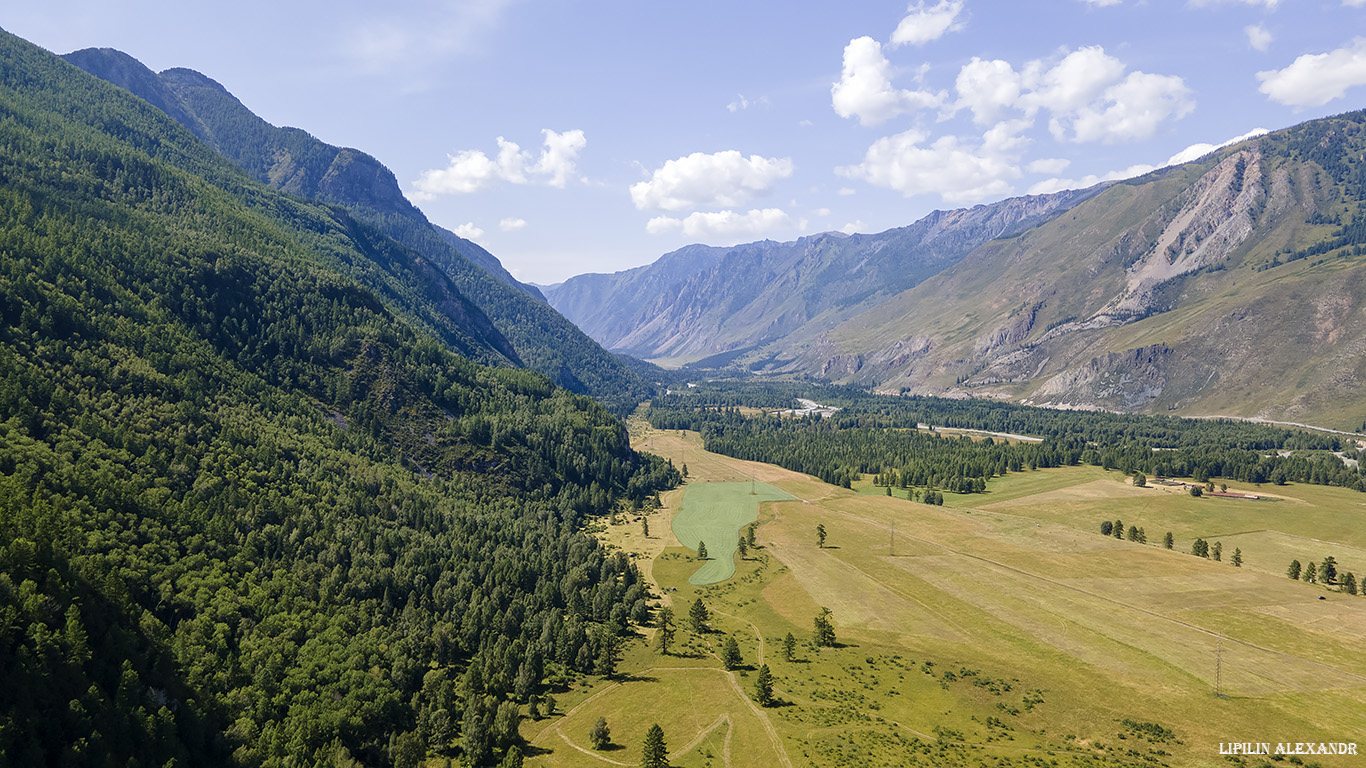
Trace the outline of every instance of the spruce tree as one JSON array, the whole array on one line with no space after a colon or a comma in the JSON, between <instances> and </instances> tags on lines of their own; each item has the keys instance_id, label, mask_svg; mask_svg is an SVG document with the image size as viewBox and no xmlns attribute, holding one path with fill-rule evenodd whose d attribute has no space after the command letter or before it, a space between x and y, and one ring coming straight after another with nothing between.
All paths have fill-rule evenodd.
<instances>
[{"instance_id":1,"label":"spruce tree","mask_svg":"<svg viewBox=\"0 0 1366 768\"><path fill-rule=\"evenodd\" d=\"M794 660L796 644L796 640L792 633L788 632L783 642L783 651L785 660L790 662Z\"/></svg>"},{"instance_id":2,"label":"spruce tree","mask_svg":"<svg viewBox=\"0 0 1366 768\"><path fill-rule=\"evenodd\" d=\"M722 651L721 659L726 670L737 670L742 664L742 659L738 644L735 638L732 636L727 638Z\"/></svg>"},{"instance_id":3,"label":"spruce tree","mask_svg":"<svg viewBox=\"0 0 1366 768\"><path fill-rule=\"evenodd\" d=\"M697 549L697 555L699 559L704 560L709 559L705 542L699 541Z\"/></svg>"},{"instance_id":4,"label":"spruce tree","mask_svg":"<svg viewBox=\"0 0 1366 768\"><path fill-rule=\"evenodd\" d=\"M651 726L645 738L642 753L642 768L667 768L667 749L662 728L656 723Z\"/></svg>"},{"instance_id":5,"label":"spruce tree","mask_svg":"<svg viewBox=\"0 0 1366 768\"><path fill-rule=\"evenodd\" d=\"M766 664L760 667L755 684L755 698L759 705L763 707L771 706L773 702L773 686L771 672Z\"/></svg>"},{"instance_id":6,"label":"spruce tree","mask_svg":"<svg viewBox=\"0 0 1366 768\"><path fill-rule=\"evenodd\" d=\"M1290 564L1287 570L1287 577L1292 580L1297 580L1300 578L1302 566L1300 562L1295 558Z\"/></svg>"},{"instance_id":7,"label":"spruce tree","mask_svg":"<svg viewBox=\"0 0 1366 768\"><path fill-rule=\"evenodd\" d=\"M701 634L706 631L709 614L705 606L699 597L692 605L689 612L689 616L692 628L695 633Z\"/></svg>"}]
</instances>

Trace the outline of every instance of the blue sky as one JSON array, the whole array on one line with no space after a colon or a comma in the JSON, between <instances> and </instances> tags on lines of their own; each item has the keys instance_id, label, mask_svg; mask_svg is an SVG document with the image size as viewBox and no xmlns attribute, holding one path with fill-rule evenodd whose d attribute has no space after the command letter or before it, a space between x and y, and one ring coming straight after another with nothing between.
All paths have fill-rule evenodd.
<instances>
[{"instance_id":1,"label":"blue sky","mask_svg":"<svg viewBox=\"0 0 1366 768\"><path fill-rule=\"evenodd\" d=\"M0 20L5 29L58 53L91 46L119 48L157 70L184 65L214 77L269 122L305 128L327 142L361 148L387 164L430 219L484 244L519 278L545 284L587 271L611 271L640 265L692 241L720 245L834 230L874 232L909 223L936 208L953 208L1139 173L1243 135L1366 106L1366 0L1207 0L1183 3L1124 0L1061 0L1047 4L958 0L926 2L651 2L616 0L423 0L398 4L242 0L215 4L48 0L9 7Z\"/></svg>"}]
</instances>

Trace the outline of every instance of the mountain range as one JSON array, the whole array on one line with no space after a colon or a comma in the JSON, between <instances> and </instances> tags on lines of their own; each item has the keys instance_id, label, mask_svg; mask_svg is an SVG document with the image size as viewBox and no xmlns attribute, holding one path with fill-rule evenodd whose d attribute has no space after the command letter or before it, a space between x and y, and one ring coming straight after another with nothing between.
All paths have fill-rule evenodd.
<instances>
[{"instance_id":1,"label":"mountain range","mask_svg":"<svg viewBox=\"0 0 1366 768\"><path fill-rule=\"evenodd\" d=\"M1253 138L1186 164L1086 190L1019 198L957 211L935 212L912 225L873 235L822 234L786 243L763 242L726 248L688 247L646 266L609 275L581 275L545 290L548 301L608 348L651 359L860 384L891 392L998 398L1063 407L1261 418L1359 428L1366 417L1366 258L1366 160L1366 112L1352 112Z\"/></svg>"},{"instance_id":2,"label":"mountain range","mask_svg":"<svg viewBox=\"0 0 1366 768\"><path fill-rule=\"evenodd\" d=\"M481 247L429 222L404 196L392 172L372 156L358 150L328 145L299 128L277 127L258 117L215 80L190 69L172 68L157 74L126 53L106 48L90 48L67 54L64 58L89 73L133 93L178 122L206 144L266 185L299 197L342 207L350 216L413 251L428 283L441 286L443 296L436 298L477 341L476 360L530 367L572 391L593 395L620 408L628 408L649 392L641 379L545 303L538 289L515 280L494 256Z\"/></svg>"}]
</instances>

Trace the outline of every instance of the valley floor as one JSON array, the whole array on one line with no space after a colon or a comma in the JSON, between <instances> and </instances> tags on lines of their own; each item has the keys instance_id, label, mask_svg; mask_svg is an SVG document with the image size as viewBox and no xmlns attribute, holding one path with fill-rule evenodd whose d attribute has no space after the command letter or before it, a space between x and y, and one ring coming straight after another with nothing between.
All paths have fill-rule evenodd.
<instances>
[{"instance_id":1,"label":"valley floor","mask_svg":"<svg viewBox=\"0 0 1366 768\"><path fill-rule=\"evenodd\" d=\"M524 726L532 766L639 765L644 733L656 721L664 728L672 765L1176 766L1261 765L1261 758L1226 760L1220 746L1236 742L1348 742L1366 748L1366 599L1285 578L1286 565L1335 556L1341 570L1366 574L1366 495L1317 485L1251 489L1264 500L1197 498L1165 488L1135 488L1119 473L1085 466L1020 473L991 481L986 494L948 495L946 507L925 506L865 484L847 491L777 467L706 453L695 433L661 432L633 422L634 445L688 466L690 484L664 495L664 508L649 516L650 538L632 516L600 534L608 544L632 552L680 621L673 653L662 656L651 635L627 644L618 680L592 679L562 695L556 716ZM736 560L734 577L707 587L688 583L702 563L672 535L671 519L694 488L753 479L793 497L759 504L758 549ZM840 645L819 649L811 645L813 618L829 607ZM1147 545L1101 536L1098 525L1114 519L1145 528ZM759 665L772 669L778 706L761 709L752 702ZM699 596L712 611L711 631L697 635L687 629L688 608ZM718 657L727 636L737 639L746 666L728 673ZM1223 563L1186 554L1196 537L1223 543ZM611 727L613 749L593 751L587 735L599 716ZM1359 765L1360 757L1323 755L1304 759L1326 766ZM799 641L791 660L782 651L788 632ZM816 526L827 529L826 547L817 546ZM1173 552L1160 546L1168 530L1176 541ZM1228 562L1240 548L1243 567Z\"/></svg>"}]
</instances>

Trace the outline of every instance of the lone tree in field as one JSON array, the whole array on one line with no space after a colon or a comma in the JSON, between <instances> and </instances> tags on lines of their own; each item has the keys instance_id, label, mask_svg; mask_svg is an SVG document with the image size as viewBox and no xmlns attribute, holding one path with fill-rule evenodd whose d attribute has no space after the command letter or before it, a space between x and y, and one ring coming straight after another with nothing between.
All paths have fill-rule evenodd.
<instances>
[{"instance_id":1,"label":"lone tree in field","mask_svg":"<svg viewBox=\"0 0 1366 768\"><path fill-rule=\"evenodd\" d=\"M692 605L689 612L689 616L692 629L695 633L700 634L705 633L709 614L707 609L699 597Z\"/></svg>"},{"instance_id":2,"label":"lone tree in field","mask_svg":"<svg viewBox=\"0 0 1366 768\"><path fill-rule=\"evenodd\" d=\"M768 707L772 705L773 701L773 685L771 673L766 664L760 667L755 684L755 698L761 707Z\"/></svg>"},{"instance_id":3,"label":"lone tree in field","mask_svg":"<svg viewBox=\"0 0 1366 768\"><path fill-rule=\"evenodd\" d=\"M645 538L649 538L650 535L649 530L648 518L642 516L641 520L642 526L642 533Z\"/></svg>"},{"instance_id":4,"label":"lone tree in field","mask_svg":"<svg viewBox=\"0 0 1366 768\"><path fill-rule=\"evenodd\" d=\"M1188 487L1189 494L1193 497L1200 497L1203 495L1204 491L1203 487L1196 485L1192 485Z\"/></svg>"},{"instance_id":5,"label":"lone tree in field","mask_svg":"<svg viewBox=\"0 0 1366 768\"><path fill-rule=\"evenodd\" d=\"M1172 532L1167 532L1164 537L1164 541L1163 544L1164 548L1170 550L1174 548L1174 538Z\"/></svg>"},{"instance_id":6,"label":"lone tree in field","mask_svg":"<svg viewBox=\"0 0 1366 768\"><path fill-rule=\"evenodd\" d=\"M658 619L659 648L662 655L669 655L669 648L674 638L675 633L674 618L674 614L671 608L666 607L661 609Z\"/></svg>"},{"instance_id":7,"label":"lone tree in field","mask_svg":"<svg viewBox=\"0 0 1366 768\"><path fill-rule=\"evenodd\" d=\"M688 468L686 463L682 463L681 473L684 478L688 478L689 474Z\"/></svg>"},{"instance_id":8,"label":"lone tree in field","mask_svg":"<svg viewBox=\"0 0 1366 768\"><path fill-rule=\"evenodd\" d=\"M709 559L705 542L699 541L697 552L698 559L705 560Z\"/></svg>"},{"instance_id":9,"label":"lone tree in field","mask_svg":"<svg viewBox=\"0 0 1366 768\"><path fill-rule=\"evenodd\" d=\"M1102 535L1107 537L1111 535L1113 531L1113 522L1108 520L1101 522L1100 530Z\"/></svg>"},{"instance_id":10,"label":"lone tree in field","mask_svg":"<svg viewBox=\"0 0 1366 768\"><path fill-rule=\"evenodd\" d=\"M747 556L748 550L746 540L744 536L740 536L738 539L738 550L739 554L742 559Z\"/></svg>"},{"instance_id":11,"label":"lone tree in field","mask_svg":"<svg viewBox=\"0 0 1366 768\"><path fill-rule=\"evenodd\" d=\"M785 660L790 662L794 660L796 645L796 640L792 633L788 632L783 642L783 652Z\"/></svg>"},{"instance_id":12,"label":"lone tree in field","mask_svg":"<svg viewBox=\"0 0 1366 768\"><path fill-rule=\"evenodd\" d=\"M1147 483L1147 478L1142 472L1136 472L1133 477L1134 478L1133 483L1135 487L1146 487Z\"/></svg>"},{"instance_id":13,"label":"lone tree in field","mask_svg":"<svg viewBox=\"0 0 1366 768\"><path fill-rule=\"evenodd\" d=\"M1336 583L1338 573L1335 559L1332 555L1324 558L1319 568L1319 581L1325 584L1332 584Z\"/></svg>"},{"instance_id":14,"label":"lone tree in field","mask_svg":"<svg viewBox=\"0 0 1366 768\"><path fill-rule=\"evenodd\" d=\"M642 768L667 768L667 750L663 730L656 722L648 731L644 741L642 755Z\"/></svg>"},{"instance_id":15,"label":"lone tree in field","mask_svg":"<svg viewBox=\"0 0 1366 768\"><path fill-rule=\"evenodd\" d=\"M1302 566L1300 562L1295 558L1290 564L1287 570L1287 577L1292 580L1297 580L1300 578Z\"/></svg>"},{"instance_id":16,"label":"lone tree in field","mask_svg":"<svg viewBox=\"0 0 1366 768\"><path fill-rule=\"evenodd\" d=\"M726 670L734 670L739 668L743 662L738 644L734 637L732 636L727 638L722 651L721 659Z\"/></svg>"},{"instance_id":17,"label":"lone tree in field","mask_svg":"<svg viewBox=\"0 0 1366 768\"><path fill-rule=\"evenodd\" d=\"M599 717L592 729L589 736L591 746L595 750L605 750L610 744L610 730L604 717Z\"/></svg>"},{"instance_id":18,"label":"lone tree in field","mask_svg":"<svg viewBox=\"0 0 1366 768\"><path fill-rule=\"evenodd\" d=\"M818 524L816 529L818 545L819 548L823 548L827 537L827 533L823 524Z\"/></svg>"},{"instance_id":19,"label":"lone tree in field","mask_svg":"<svg viewBox=\"0 0 1366 768\"><path fill-rule=\"evenodd\" d=\"M1236 548L1231 558L1231 564L1235 567L1242 567L1243 561L1240 548Z\"/></svg>"},{"instance_id":20,"label":"lone tree in field","mask_svg":"<svg viewBox=\"0 0 1366 768\"><path fill-rule=\"evenodd\" d=\"M823 607L820 613L813 619L813 643L818 647L834 647L836 643L836 637L834 629L829 617L831 613L829 609Z\"/></svg>"}]
</instances>

